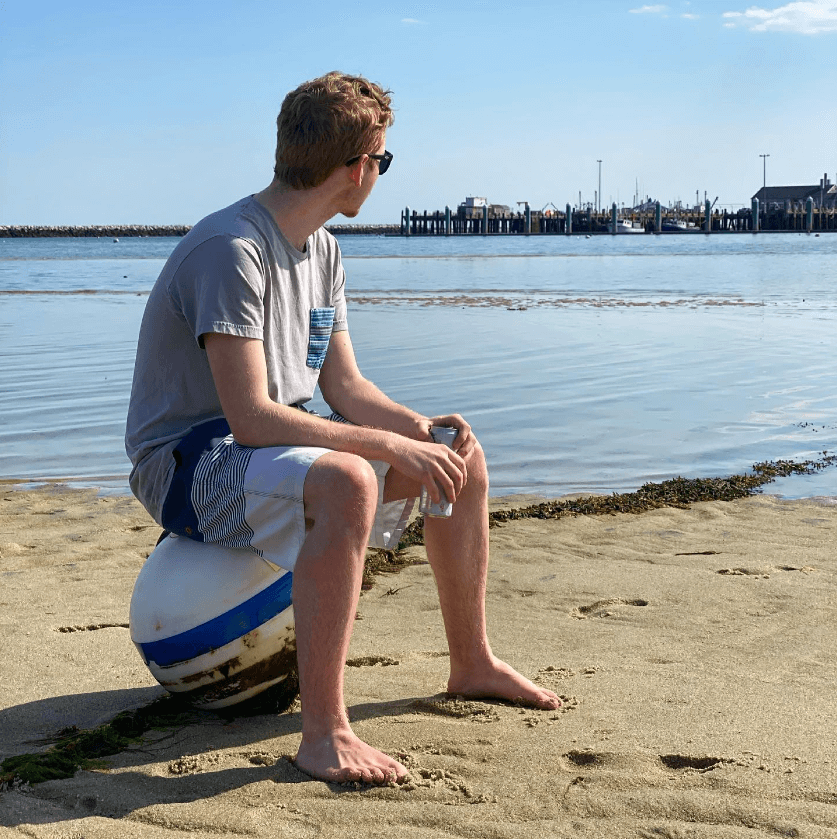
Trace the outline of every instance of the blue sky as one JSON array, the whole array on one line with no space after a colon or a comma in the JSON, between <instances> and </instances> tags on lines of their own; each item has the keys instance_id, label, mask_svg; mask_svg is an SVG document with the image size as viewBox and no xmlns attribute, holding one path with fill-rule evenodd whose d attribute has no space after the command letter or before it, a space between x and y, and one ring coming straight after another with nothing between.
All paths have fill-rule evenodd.
<instances>
[{"instance_id":1,"label":"blue sky","mask_svg":"<svg viewBox=\"0 0 837 839\"><path fill-rule=\"evenodd\" d=\"M817 183L825 171L837 181L837 0L750 4L736 0L675 0L661 5L607 0L368 3L363 0L290 4L282 0L73 2L0 0L0 224L188 223L266 185L272 174L274 119L285 93L302 81L333 69L363 74L393 90L397 118L386 142L396 159L355 221L373 223L397 222L402 208L437 210L475 194L510 206L525 200L534 209L593 201L601 165L603 203L632 204L636 190L666 203L718 197L718 205L744 206L763 181L763 154L767 154L767 184Z\"/></svg>"}]
</instances>

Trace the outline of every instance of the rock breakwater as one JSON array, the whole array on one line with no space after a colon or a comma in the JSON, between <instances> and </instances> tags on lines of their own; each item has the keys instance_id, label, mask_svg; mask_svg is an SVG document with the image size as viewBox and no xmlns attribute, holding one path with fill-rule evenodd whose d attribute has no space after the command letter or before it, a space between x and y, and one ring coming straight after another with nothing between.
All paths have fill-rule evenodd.
<instances>
[{"instance_id":1,"label":"rock breakwater","mask_svg":"<svg viewBox=\"0 0 837 839\"><path fill-rule=\"evenodd\" d=\"M0 226L0 238L92 237L104 238L137 237L183 237L192 227L188 225L115 225L69 226L21 225L19 226ZM400 229L398 225L387 225L337 224L326 225L326 229L334 235L397 235Z\"/></svg>"},{"instance_id":2,"label":"rock breakwater","mask_svg":"<svg viewBox=\"0 0 837 839\"><path fill-rule=\"evenodd\" d=\"M25 225L23 226L6 226L0 227L0 238L37 238L60 237L150 237L173 236L180 237L186 234L191 228L187 225L107 225L85 226L55 226Z\"/></svg>"},{"instance_id":3,"label":"rock breakwater","mask_svg":"<svg viewBox=\"0 0 837 839\"><path fill-rule=\"evenodd\" d=\"M346 235L400 235L400 225L396 224L383 224L375 225L353 224L331 224L324 227L335 236Z\"/></svg>"}]
</instances>

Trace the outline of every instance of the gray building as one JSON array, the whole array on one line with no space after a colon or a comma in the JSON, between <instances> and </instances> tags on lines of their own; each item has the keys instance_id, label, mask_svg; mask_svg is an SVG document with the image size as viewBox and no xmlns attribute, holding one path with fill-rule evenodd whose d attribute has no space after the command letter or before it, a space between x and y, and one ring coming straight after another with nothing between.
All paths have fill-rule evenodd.
<instances>
[{"instance_id":1,"label":"gray building","mask_svg":"<svg viewBox=\"0 0 837 839\"><path fill-rule=\"evenodd\" d=\"M783 186L774 186L762 187L753 197L758 199L763 208L766 203L769 209L804 209L807 199L811 198L815 207L822 207L830 209L837 207L837 184L832 184L826 172L818 185Z\"/></svg>"}]
</instances>

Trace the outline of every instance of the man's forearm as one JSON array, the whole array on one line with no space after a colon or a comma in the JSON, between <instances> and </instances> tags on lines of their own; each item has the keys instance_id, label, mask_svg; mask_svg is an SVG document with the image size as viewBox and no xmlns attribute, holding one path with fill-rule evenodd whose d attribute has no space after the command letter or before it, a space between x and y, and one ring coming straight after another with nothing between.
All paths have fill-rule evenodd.
<instances>
[{"instance_id":1,"label":"man's forearm","mask_svg":"<svg viewBox=\"0 0 837 839\"><path fill-rule=\"evenodd\" d=\"M261 408L258 413L246 418L239 418L239 422L231 428L235 437L240 444L258 448L272 446L294 445L320 447L357 454L365 458L391 462L394 450L398 448L398 438L404 436L392 429L331 422L312 414L287 406L272 403Z\"/></svg>"},{"instance_id":2,"label":"man's forearm","mask_svg":"<svg viewBox=\"0 0 837 839\"><path fill-rule=\"evenodd\" d=\"M324 397L332 409L336 411L354 424L393 432L400 435L414 439L426 440L430 424L428 418L406 407L395 402L384 394L375 384L362 377L348 386L338 389L335 394L324 393Z\"/></svg>"}]
</instances>

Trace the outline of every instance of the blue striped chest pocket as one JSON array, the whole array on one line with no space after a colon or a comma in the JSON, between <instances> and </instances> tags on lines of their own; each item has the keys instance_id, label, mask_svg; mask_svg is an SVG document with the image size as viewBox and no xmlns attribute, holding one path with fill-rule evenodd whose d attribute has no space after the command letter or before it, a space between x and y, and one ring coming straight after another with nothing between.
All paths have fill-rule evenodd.
<instances>
[{"instance_id":1,"label":"blue striped chest pocket","mask_svg":"<svg viewBox=\"0 0 837 839\"><path fill-rule=\"evenodd\" d=\"M335 307L323 307L321 308L311 308L310 313L309 338L306 366L319 370L323 365L326 355L334 321Z\"/></svg>"}]
</instances>

